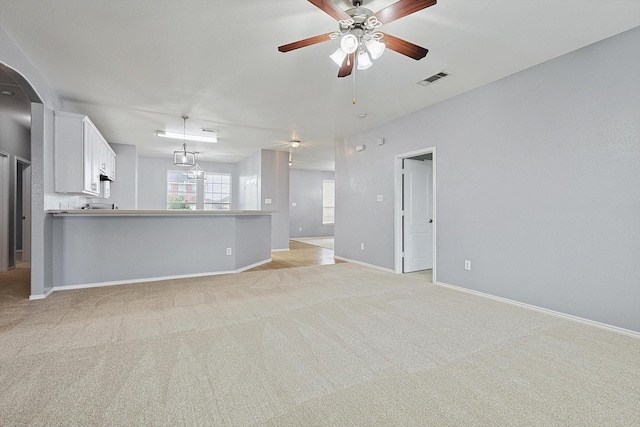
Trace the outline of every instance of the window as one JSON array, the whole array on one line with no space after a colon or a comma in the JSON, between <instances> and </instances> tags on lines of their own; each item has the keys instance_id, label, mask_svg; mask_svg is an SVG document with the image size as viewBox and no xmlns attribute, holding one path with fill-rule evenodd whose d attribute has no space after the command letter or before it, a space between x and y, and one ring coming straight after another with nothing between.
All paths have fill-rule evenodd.
<instances>
[{"instance_id":1,"label":"window","mask_svg":"<svg viewBox=\"0 0 640 427\"><path fill-rule=\"evenodd\" d=\"M221 174L207 173L204 185L204 210L230 210L231 192L231 175L227 174Z\"/></svg>"},{"instance_id":2,"label":"window","mask_svg":"<svg viewBox=\"0 0 640 427\"><path fill-rule=\"evenodd\" d=\"M167 173L167 209L196 210L197 192L197 185L195 181L189 181L187 177L187 171L181 171L169 170Z\"/></svg>"},{"instance_id":3,"label":"window","mask_svg":"<svg viewBox=\"0 0 640 427\"><path fill-rule=\"evenodd\" d=\"M187 170L167 170L167 209L177 209L194 210L198 209L213 210L229 210L231 199L231 174L206 173L206 180L201 183L196 180L190 180L187 176ZM201 194L198 194L199 187Z\"/></svg>"},{"instance_id":4,"label":"window","mask_svg":"<svg viewBox=\"0 0 640 427\"><path fill-rule=\"evenodd\" d=\"M334 180L323 180L323 203L322 224L327 225L334 224L335 208L335 184Z\"/></svg>"}]
</instances>

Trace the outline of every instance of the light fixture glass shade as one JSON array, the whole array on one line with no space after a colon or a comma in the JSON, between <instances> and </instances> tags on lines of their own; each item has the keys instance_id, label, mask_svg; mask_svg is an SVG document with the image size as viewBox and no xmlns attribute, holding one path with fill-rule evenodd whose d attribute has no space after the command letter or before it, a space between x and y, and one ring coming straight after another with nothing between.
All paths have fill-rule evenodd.
<instances>
[{"instance_id":1,"label":"light fixture glass shade","mask_svg":"<svg viewBox=\"0 0 640 427\"><path fill-rule=\"evenodd\" d=\"M386 46L385 44L374 39L370 39L372 40L367 41L365 45L370 54L372 59L375 60L377 59L384 53Z\"/></svg>"},{"instance_id":2,"label":"light fixture glass shade","mask_svg":"<svg viewBox=\"0 0 640 427\"><path fill-rule=\"evenodd\" d=\"M157 131L156 134L158 137L187 140L201 142L205 142L218 143L218 136L206 136L192 135L174 132L161 131Z\"/></svg>"},{"instance_id":3,"label":"light fixture glass shade","mask_svg":"<svg viewBox=\"0 0 640 427\"><path fill-rule=\"evenodd\" d=\"M361 50L358 55L358 60L357 69L360 70L365 70L371 67L372 66L372 62L367 52L363 50Z\"/></svg>"},{"instance_id":4,"label":"light fixture glass shade","mask_svg":"<svg viewBox=\"0 0 640 427\"><path fill-rule=\"evenodd\" d=\"M358 39L355 35L351 34L347 34L341 38L340 46L344 53L349 54L354 53L358 49L359 45Z\"/></svg>"},{"instance_id":5,"label":"light fixture glass shade","mask_svg":"<svg viewBox=\"0 0 640 427\"><path fill-rule=\"evenodd\" d=\"M341 67L347 55L341 48L338 48L334 53L329 56L339 67Z\"/></svg>"},{"instance_id":6,"label":"light fixture glass shade","mask_svg":"<svg viewBox=\"0 0 640 427\"><path fill-rule=\"evenodd\" d=\"M186 143L183 143L181 150L174 151L173 160L174 165L183 166L195 166L195 153L187 150Z\"/></svg>"},{"instance_id":7,"label":"light fixture glass shade","mask_svg":"<svg viewBox=\"0 0 640 427\"><path fill-rule=\"evenodd\" d=\"M298 140L294 140L290 141L290 146L293 148L298 148L301 144L302 143Z\"/></svg>"},{"instance_id":8,"label":"light fixture glass shade","mask_svg":"<svg viewBox=\"0 0 640 427\"><path fill-rule=\"evenodd\" d=\"M188 179L205 180L206 178L206 171L200 168L199 164L196 164L193 168L189 169L187 173Z\"/></svg>"}]
</instances>

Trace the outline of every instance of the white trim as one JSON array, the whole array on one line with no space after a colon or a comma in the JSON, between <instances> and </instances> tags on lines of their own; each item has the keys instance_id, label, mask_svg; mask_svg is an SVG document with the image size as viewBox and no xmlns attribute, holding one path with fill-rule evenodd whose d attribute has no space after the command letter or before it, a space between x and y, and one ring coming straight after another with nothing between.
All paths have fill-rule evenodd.
<instances>
[{"instance_id":1,"label":"white trim","mask_svg":"<svg viewBox=\"0 0 640 427\"><path fill-rule=\"evenodd\" d=\"M11 154L7 152L0 150L0 237L0 272L8 271L13 267L10 263L10 252L16 248L10 248L9 241L9 234L13 227L9 222L11 215L10 208L11 202L10 197L13 189L10 186L12 169L11 160ZM6 170L2 167L6 165Z\"/></svg>"},{"instance_id":2,"label":"white trim","mask_svg":"<svg viewBox=\"0 0 640 427\"><path fill-rule=\"evenodd\" d=\"M14 221L13 225L14 237L14 245L13 250L14 254L18 252L17 247L18 243L17 234L18 226L17 228L18 221L22 221L22 216L28 217L30 222L32 215L30 211L28 215L24 215L24 205L23 208L23 215L18 219L17 211L18 199L17 201L18 193L18 180L17 182L18 165L19 163L25 165L28 167L32 166L30 160L25 159L21 157L14 155L13 174L14 184L13 191L14 201L13 205L14 209L13 215ZM29 234L31 234L31 224L29 224ZM31 187L28 190L30 198L31 192ZM22 190L24 195L24 180ZM24 240L20 242L23 247ZM16 265L15 258L14 260L14 265ZM24 227L22 230L24 234ZM28 172L31 174L31 171Z\"/></svg>"},{"instance_id":3,"label":"white trim","mask_svg":"<svg viewBox=\"0 0 640 427\"><path fill-rule=\"evenodd\" d=\"M50 289L43 294L33 294L29 296L29 301L38 300L44 299L50 295L54 290L54 288L48 288Z\"/></svg>"},{"instance_id":4,"label":"white trim","mask_svg":"<svg viewBox=\"0 0 640 427\"><path fill-rule=\"evenodd\" d=\"M29 300L44 299L53 291L61 291L82 289L99 287L123 285L161 281L199 277L208 276L212 276L228 274L236 274L269 262L273 259L270 258L235 270L212 272L198 273L182 275L166 276L150 278L101 282L82 284L56 286L51 289L45 294L30 296Z\"/></svg>"},{"instance_id":5,"label":"white trim","mask_svg":"<svg viewBox=\"0 0 640 427\"><path fill-rule=\"evenodd\" d=\"M272 258L270 258L259 262L243 267L234 271L234 273L239 273L258 266L268 263L272 261Z\"/></svg>"},{"instance_id":6,"label":"white trim","mask_svg":"<svg viewBox=\"0 0 640 427\"><path fill-rule=\"evenodd\" d=\"M486 298L495 300L528 309L559 317L569 320L574 321L625 335L635 338L640 338L640 332L638 332L591 320L568 314L548 309L493 295L474 290L469 289L433 280L433 284L440 286Z\"/></svg>"},{"instance_id":7,"label":"white trim","mask_svg":"<svg viewBox=\"0 0 640 427\"><path fill-rule=\"evenodd\" d=\"M402 184L402 160L408 158L431 153L432 155L432 167L433 191L432 195L433 217L433 266L432 271L434 283L436 281L437 257L436 245L437 235L437 185L436 147L432 146L414 151L396 154L394 160L394 272L398 274L402 274L402 257L403 253L402 248L402 238L403 234L402 225L402 195L403 191Z\"/></svg>"},{"instance_id":8,"label":"white trim","mask_svg":"<svg viewBox=\"0 0 640 427\"><path fill-rule=\"evenodd\" d=\"M23 158L19 156L14 156L15 161L18 162L29 165L31 165L31 161Z\"/></svg>"},{"instance_id":9,"label":"white trim","mask_svg":"<svg viewBox=\"0 0 640 427\"><path fill-rule=\"evenodd\" d=\"M387 268L367 263L343 257L338 256L334 256L334 258L339 260L364 266L376 269L386 272L395 274L396 272L392 269Z\"/></svg>"},{"instance_id":10,"label":"white trim","mask_svg":"<svg viewBox=\"0 0 640 427\"><path fill-rule=\"evenodd\" d=\"M271 249L271 252L277 252L290 251L290 248L283 248L279 249Z\"/></svg>"}]
</instances>

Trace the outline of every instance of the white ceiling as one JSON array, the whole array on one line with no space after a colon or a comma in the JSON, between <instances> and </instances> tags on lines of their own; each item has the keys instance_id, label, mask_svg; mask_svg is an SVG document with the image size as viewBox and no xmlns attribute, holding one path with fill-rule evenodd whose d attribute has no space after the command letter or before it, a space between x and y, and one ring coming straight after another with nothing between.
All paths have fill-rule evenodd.
<instances>
[{"instance_id":1,"label":"white ceiling","mask_svg":"<svg viewBox=\"0 0 640 427\"><path fill-rule=\"evenodd\" d=\"M263 148L287 150L287 141L297 138L304 144L293 152L294 167L332 171L335 141L362 131L621 32L640 25L640 0L441 0L436 5L383 26L382 30L429 49L429 54L418 62L389 50L368 70L356 73L355 88L353 78L337 79L337 67L328 57L338 46L334 40L287 53L277 52L277 46L338 29L335 20L305 0L127 0L0 0L0 24L65 101L66 110L88 114L111 143L136 144L141 155L168 157L182 142L155 137L155 130L183 131L181 115L188 114L187 133L197 133L202 127L219 130L219 144L191 143L187 146L200 152L201 160L237 162ZM442 70L452 75L426 88L415 83ZM395 0L365 0L364 6L376 12ZM346 0L334 0L346 10L350 3ZM357 104L350 102L355 92Z\"/></svg>"}]
</instances>

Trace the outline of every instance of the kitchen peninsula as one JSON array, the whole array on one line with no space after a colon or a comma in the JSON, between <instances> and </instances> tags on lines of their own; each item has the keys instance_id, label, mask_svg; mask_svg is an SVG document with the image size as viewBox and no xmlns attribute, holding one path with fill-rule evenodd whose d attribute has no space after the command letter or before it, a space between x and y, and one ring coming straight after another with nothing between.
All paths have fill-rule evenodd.
<instances>
[{"instance_id":1,"label":"kitchen peninsula","mask_svg":"<svg viewBox=\"0 0 640 427\"><path fill-rule=\"evenodd\" d=\"M200 276L239 272L271 260L271 211L137 210L125 210L90 209L86 210L48 210L53 220L53 290L59 290Z\"/></svg>"}]
</instances>

